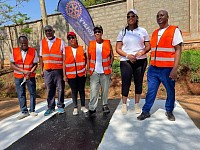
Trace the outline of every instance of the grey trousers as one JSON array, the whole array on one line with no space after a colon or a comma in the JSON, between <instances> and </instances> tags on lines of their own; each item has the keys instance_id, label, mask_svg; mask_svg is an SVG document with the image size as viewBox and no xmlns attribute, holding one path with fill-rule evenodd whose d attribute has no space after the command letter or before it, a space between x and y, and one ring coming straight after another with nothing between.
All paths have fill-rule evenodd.
<instances>
[{"instance_id":1,"label":"grey trousers","mask_svg":"<svg viewBox=\"0 0 200 150\"><path fill-rule=\"evenodd\" d=\"M65 104L64 106L64 88L65 84L63 78L63 70L61 69L57 69L59 70L54 70L46 71L45 69L44 74L44 78L47 89L47 97L48 109L55 109L55 104L56 106L55 102L56 90L57 87L58 97L58 102L57 104L58 108L64 108Z\"/></svg>"},{"instance_id":2,"label":"grey trousers","mask_svg":"<svg viewBox=\"0 0 200 150\"><path fill-rule=\"evenodd\" d=\"M92 76L90 78L90 95L89 110L93 110L92 111L96 109L98 103L99 91L101 86L101 93L102 105L107 105L108 103L108 92L110 83L110 79L111 75L109 74L110 75L103 74L99 74L95 72L93 72Z\"/></svg>"}]
</instances>

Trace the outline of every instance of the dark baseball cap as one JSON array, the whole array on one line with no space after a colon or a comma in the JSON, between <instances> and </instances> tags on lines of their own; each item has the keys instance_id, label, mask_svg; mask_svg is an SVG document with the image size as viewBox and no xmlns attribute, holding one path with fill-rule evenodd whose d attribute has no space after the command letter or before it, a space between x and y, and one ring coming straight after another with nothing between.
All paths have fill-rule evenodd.
<instances>
[{"instance_id":1,"label":"dark baseball cap","mask_svg":"<svg viewBox=\"0 0 200 150\"><path fill-rule=\"evenodd\" d=\"M94 26L94 27L93 31L98 30L102 31L103 33L103 29L101 25L98 25Z\"/></svg>"}]
</instances>

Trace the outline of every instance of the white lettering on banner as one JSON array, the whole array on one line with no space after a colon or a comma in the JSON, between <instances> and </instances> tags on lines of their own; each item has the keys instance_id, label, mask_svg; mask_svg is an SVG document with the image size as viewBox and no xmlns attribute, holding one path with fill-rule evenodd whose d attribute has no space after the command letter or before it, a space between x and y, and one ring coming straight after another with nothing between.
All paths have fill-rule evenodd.
<instances>
[{"instance_id":1,"label":"white lettering on banner","mask_svg":"<svg viewBox=\"0 0 200 150\"><path fill-rule=\"evenodd\" d=\"M85 28L90 35L93 36L94 35L93 30L90 29L90 25L89 27L83 18L80 18L79 22L82 23Z\"/></svg>"}]
</instances>

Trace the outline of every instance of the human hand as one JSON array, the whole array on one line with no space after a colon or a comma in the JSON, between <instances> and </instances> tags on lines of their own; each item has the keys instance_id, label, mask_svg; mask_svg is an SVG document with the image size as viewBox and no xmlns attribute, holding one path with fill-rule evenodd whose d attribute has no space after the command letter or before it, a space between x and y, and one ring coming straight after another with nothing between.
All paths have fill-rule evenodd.
<instances>
[{"instance_id":1,"label":"human hand","mask_svg":"<svg viewBox=\"0 0 200 150\"><path fill-rule=\"evenodd\" d=\"M63 80L66 82L68 82L68 78L65 76L64 75Z\"/></svg>"},{"instance_id":2,"label":"human hand","mask_svg":"<svg viewBox=\"0 0 200 150\"><path fill-rule=\"evenodd\" d=\"M141 51L138 51L135 55L136 58L138 58L145 54L144 50L139 50Z\"/></svg>"},{"instance_id":3,"label":"human hand","mask_svg":"<svg viewBox=\"0 0 200 150\"><path fill-rule=\"evenodd\" d=\"M173 68L170 73L169 77L173 80L176 81L177 79L177 69L175 69Z\"/></svg>"},{"instance_id":4,"label":"human hand","mask_svg":"<svg viewBox=\"0 0 200 150\"><path fill-rule=\"evenodd\" d=\"M136 62L136 58L135 55L131 54L128 54L127 57L132 63L135 63Z\"/></svg>"},{"instance_id":5,"label":"human hand","mask_svg":"<svg viewBox=\"0 0 200 150\"><path fill-rule=\"evenodd\" d=\"M43 79L44 76L44 71L40 71L40 74Z\"/></svg>"}]
</instances>

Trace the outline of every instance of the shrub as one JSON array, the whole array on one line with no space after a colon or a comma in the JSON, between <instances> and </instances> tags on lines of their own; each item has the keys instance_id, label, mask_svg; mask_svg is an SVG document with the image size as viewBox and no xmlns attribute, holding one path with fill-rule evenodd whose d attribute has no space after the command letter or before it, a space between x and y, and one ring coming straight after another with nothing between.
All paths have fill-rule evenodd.
<instances>
[{"instance_id":1,"label":"shrub","mask_svg":"<svg viewBox=\"0 0 200 150\"><path fill-rule=\"evenodd\" d=\"M182 54L180 64L187 67L192 71L196 72L200 67L200 50L186 50L182 52Z\"/></svg>"},{"instance_id":2,"label":"shrub","mask_svg":"<svg viewBox=\"0 0 200 150\"><path fill-rule=\"evenodd\" d=\"M113 73L117 75L120 75L120 63L119 59L115 59L117 60L114 60L112 67Z\"/></svg>"}]
</instances>

